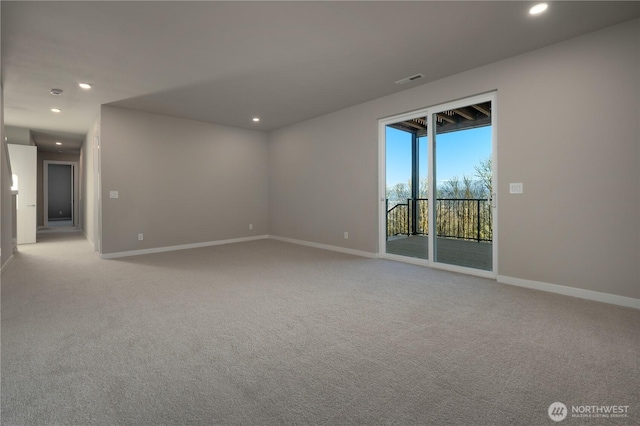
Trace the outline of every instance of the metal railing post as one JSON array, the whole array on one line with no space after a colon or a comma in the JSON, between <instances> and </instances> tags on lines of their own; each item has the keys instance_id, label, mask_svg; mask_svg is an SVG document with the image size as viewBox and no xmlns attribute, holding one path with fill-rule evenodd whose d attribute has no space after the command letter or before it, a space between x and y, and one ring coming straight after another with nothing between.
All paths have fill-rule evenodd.
<instances>
[{"instance_id":1,"label":"metal railing post","mask_svg":"<svg viewBox=\"0 0 640 426\"><path fill-rule=\"evenodd\" d=\"M388 207L389 203L388 197L385 201L385 206L386 216L385 225L386 239L388 242L389 232L389 211Z\"/></svg>"},{"instance_id":2,"label":"metal railing post","mask_svg":"<svg viewBox=\"0 0 640 426\"><path fill-rule=\"evenodd\" d=\"M411 216L409 211L410 209L411 200L409 197L407 200L407 201L406 224L407 222L407 236L410 236L411 228L411 219L410 221Z\"/></svg>"},{"instance_id":3,"label":"metal railing post","mask_svg":"<svg viewBox=\"0 0 640 426\"><path fill-rule=\"evenodd\" d=\"M480 200L476 200L477 208L477 240L479 243L480 239Z\"/></svg>"}]
</instances>

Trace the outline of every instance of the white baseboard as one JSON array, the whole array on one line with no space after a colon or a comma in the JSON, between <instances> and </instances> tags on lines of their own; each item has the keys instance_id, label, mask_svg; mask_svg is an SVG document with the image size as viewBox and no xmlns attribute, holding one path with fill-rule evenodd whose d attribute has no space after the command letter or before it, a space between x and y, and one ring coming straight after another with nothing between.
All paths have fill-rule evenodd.
<instances>
[{"instance_id":1,"label":"white baseboard","mask_svg":"<svg viewBox=\"0 0 640 426\"><path fill-rule=\"evenodd\" d=\"M638 299L622 296L565 286L504 276L498 274L497 281L501 283L538 290L554 293L590 300L617 305L631 308L640 309L640 299Z\"/></svg>"},{"instance_id":2,"label":"white baseboard","mask_svg":"<svg viewBox=\"0 0 640 426\"><path fill-rule=\"evenodd\" d=\"M113 253L100 254L100 259L110 259L133 256L165 252L198 248L235 243L245 242L269 238L267 235L261 235L259 236L246 237L240 238L205 242L171 246L153 248Z\"/></svg>"},{"instance_id":3,"label":"white baseboard","mask_svg":"<svg viewBox=\"0 0 640 426\"><path fill-rule=\"evenodd\" d=\"M256 236L180 245L102 254L100 255L100 259L109 259L189 249L251 241L265 239L269 239L348 254L368 258L379 258L378 254L354 249L271 235L261 235ZM511 277L502 275L497 275L497 282L505 284L559 294L637 309L640 309L640 299L599 292L554 284ZM14 257L12 255L2 267L2 272Z\"/></svg>"},{"instance_id":4,"label":"white baseboard","mask_svg":"<svg viewBox=\"0 0 640 426\"><path fill-rule=\"evenodd\" d=\"M7 266L13 261L14 257L13 253L1 267L0 270L0 274L4 272Z\"/></svg>"},{"instance_id":5,"label":"white baseboard","mask_svg":"<svg viewBox=\"0 0 640 426\"><path fill-rule=\"evenodd\" d=\"M93 251L98 251L96 250L94 242L85 231L83 228L80 228L80 229L82 233L85 237L91 246Z\"/></svg>"},{"instance_id":6,"label":"white baseboard","mask_svg":"<svg viewBox=\"0 0 640 426\"><path fill-rule=\"evenodd\" d=\"M336 246L317 243L301 240L284 237L269 235L268 238L271 239L284 242L301 245L316 248L333 251L364 257L369 258L378 258L378 254L369 252L352 249Z\"/></svg>"}]
</instances>

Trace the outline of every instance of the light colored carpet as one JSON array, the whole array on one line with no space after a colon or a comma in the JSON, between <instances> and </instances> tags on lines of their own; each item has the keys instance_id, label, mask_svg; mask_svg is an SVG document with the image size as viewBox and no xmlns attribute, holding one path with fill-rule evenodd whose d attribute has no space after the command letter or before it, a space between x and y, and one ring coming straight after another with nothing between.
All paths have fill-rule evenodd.
<instances>
[{"instance_id":1,"label":"light colored carpet","mask_svg":"<svg viewBox=\"0 0 640 426\"><path fill-rule=\"evenodd\" d=\"M639 424L639 311L498 284L489 280L383 260L368 259L268 240L111 260L98 260L80 233L38 234L39 244L24 246L2 276L2 425L268 425L272 424L527 425L555 424L548 418L547 407L556 400L568 405L630 405L627 419L567 419L559 424Z\"/></svg>"}]
</instances>

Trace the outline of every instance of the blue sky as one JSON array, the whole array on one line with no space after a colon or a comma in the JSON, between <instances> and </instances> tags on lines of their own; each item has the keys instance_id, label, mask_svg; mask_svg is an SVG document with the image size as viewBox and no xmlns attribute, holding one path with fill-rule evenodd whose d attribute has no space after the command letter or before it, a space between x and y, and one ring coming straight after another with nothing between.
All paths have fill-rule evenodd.
<instances>
[{"instance_id":1,"label":"blue sky","mask_svg":"<svg viewBox=\"0 0 640 426\"><path fill-rule=\"evenodd\" d=\"M447 180L454 176L461 178L463 174L469 176L475 176L474 166L491 155L492 148L491 137L491 126L448 133L437 136L436 143L437 174L436 178L438 182ZM387 187L391 187L398 183L407 183L411 176L411 137L409 133L387 127L386 139ZM427 147L426 138L423 138L424 142L420 144L420 180L427 176Z\"/></svg>"}]
</instances>

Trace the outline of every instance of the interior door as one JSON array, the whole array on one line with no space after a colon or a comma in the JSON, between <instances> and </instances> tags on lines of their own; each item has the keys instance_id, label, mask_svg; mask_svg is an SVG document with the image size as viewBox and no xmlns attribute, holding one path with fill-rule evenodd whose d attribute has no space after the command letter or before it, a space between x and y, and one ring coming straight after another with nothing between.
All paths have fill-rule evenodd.
<instances>
[{"instance_id":1,"label":"interior door","mask_svg":"<svg viewBox=\"0 0 640 426\"><path fill-rule=\"evenodd\" d=\"M17 243L21 244L36 243L37 217L36 203L37 195L37 148L34 146L8 144L9 154L12 171L18 178L17 213L16 211L17 223Z\"/></svg>"}]
</instances>

